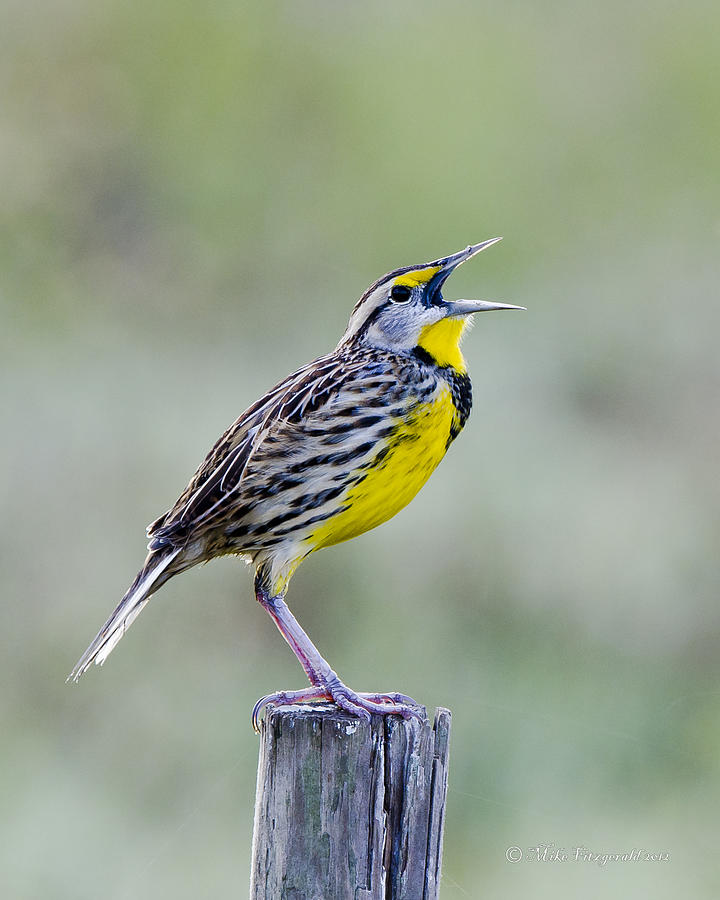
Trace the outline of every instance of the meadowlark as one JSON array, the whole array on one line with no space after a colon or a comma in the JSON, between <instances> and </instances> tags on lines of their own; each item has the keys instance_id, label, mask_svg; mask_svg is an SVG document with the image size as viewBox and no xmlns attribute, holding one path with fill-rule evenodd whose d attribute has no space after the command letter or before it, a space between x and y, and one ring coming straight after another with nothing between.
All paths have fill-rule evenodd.
<instances>
[{"instance_id":1,"label":"meadowlark","mask_svg":"<svg viewBox=\"0 0 720 900\"><path fill-rule=\"evenodd\" d=\"M441 293L445 281L456 267L499 240L494 238L429 263L399 268L373 283L354 306L347 329L335 350L292 373L246 410L217 441L173 507L147 528L149 553L136 579L68 677L75 681L94 663L102 664L151 597L170 577L218 556L235 553L254 564L256 596L298 658L311 684L303 690L275 692L258 701L251 716L255 729L263 706L325 699L366 720L372 713L418 716L418 706L411 698L399 693L355 693L341 681L291 613L284 599L292 575L309 553L355 537L390 519L418 493L463 427L471 410L471 383L460 348L461 337L474 313L520 307L486 301L446 300Z\"/></svg>"}]
</instances>

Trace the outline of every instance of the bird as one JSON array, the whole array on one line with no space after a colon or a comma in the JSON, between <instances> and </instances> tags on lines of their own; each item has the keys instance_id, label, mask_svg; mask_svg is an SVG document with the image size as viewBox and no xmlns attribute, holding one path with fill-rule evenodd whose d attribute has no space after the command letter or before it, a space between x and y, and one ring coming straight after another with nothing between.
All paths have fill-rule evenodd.
<instances>
[{"instance_id":1,"label":"bird","mask_svg":"<svg viewBox=\"0 0 720 900\"><path fill-rule=\"evenodd\" d=\"M319 701L328 702L367 722L373 714L421 717L419 704L401 692L357 693L345 684L320 653L285 603L289 582L300 563L313 552L349 540L385 522L407 505L424 485L466 423L472 406L471 382L459 343L475 313L525 307L480 300L446 300L442 291L448 277L460 265L500 240L494 237L432 262L395 269L374 282L354 305L346 331L333 351L297 369L249 407L217 440L174 505L147 527L148 554L134 581L67 678L75 683L94 663L102 665L150 599L171 577L216 557L235 554L253 565L255 597L274 621L306 673L310 686L297 690L275 691L257 701L250 716L256 732L264 707Z\"/></svg>"}]
</instances>

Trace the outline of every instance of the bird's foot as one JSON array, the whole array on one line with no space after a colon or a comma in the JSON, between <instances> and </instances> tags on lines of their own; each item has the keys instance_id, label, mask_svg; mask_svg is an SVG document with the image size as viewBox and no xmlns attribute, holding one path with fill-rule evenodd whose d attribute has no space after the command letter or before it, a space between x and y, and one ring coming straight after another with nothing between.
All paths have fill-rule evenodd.
<instances>
[{"instance_id":1,"label":"bird's foot","mask_svg":"<svg viewBox=\"0 0 720 900\"><path fill-rule=\"evenodd\" d=\"M276 692L263 697L257 701L253 709L251 719L253 728L256 732L260 732L259 719L262 711L267 705L281 706L314 701L327 701L332 702L345 711L365 721L369 722L373 714L388 715L400 715L403 719L416 718L420 721L425 721L425 710L408 696L397 692L381 693L356 693L346 686L335 676L322 685L314 685L302 690Z\"/></svg>"}]
</instances>

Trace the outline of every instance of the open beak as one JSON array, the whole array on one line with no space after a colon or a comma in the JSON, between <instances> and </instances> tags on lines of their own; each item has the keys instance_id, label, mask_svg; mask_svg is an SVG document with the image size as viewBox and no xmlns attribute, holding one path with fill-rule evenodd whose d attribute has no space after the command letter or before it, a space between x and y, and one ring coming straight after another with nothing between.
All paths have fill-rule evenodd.
<instances>
[{"instance_id":1,"label":"open beak","mask_svg":"<svg viewBox=\"0 0 720 900\"><path fill-rule=\"evenodd\" d=\"M496 310L525 310L526 308L521 306L488 301L462 299L454 301L444 301L445 308L447 309L446 317L460 317L475 313Z\"/></svg>"},{"instance_id":2,"label":"open beak","mask_svg":"<svg viewBox=\"0 0 720 900\"><path fill-rule=\"evenodd\" d=\"M428 290L431 294L431 302L436 303L444 307L446 311L446 317L460 317L480 312L507 309L526 309L524 307L508 304L477 300L464 300L448 301L441 298L441 288L449 276L457 267L483 250L502 240L499 236L474 245L470 245L464 250L445 258L436 261L430 265L439 267L439 270L428 285Z\"/></svg>"}]
</instances>

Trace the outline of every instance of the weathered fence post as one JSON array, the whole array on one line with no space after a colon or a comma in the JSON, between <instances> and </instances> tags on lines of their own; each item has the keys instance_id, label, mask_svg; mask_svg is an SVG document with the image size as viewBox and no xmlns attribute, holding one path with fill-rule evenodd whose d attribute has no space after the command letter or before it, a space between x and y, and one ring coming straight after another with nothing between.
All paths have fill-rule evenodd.
<instances>
[{"instance_id":1,"label":"weathered fence post","mask_svg":"<svg viewBox=\"0 0 720 900\"><path fill-rule=\"evenodd\" d=\"M449 710L438 709L433 724L376 715L368 725L330 705L299 705L268 710L262 728L252 853L251 900L435 900L438 896L448 769L448 751L451 717Z\"/></svg>"}]
</instances>

